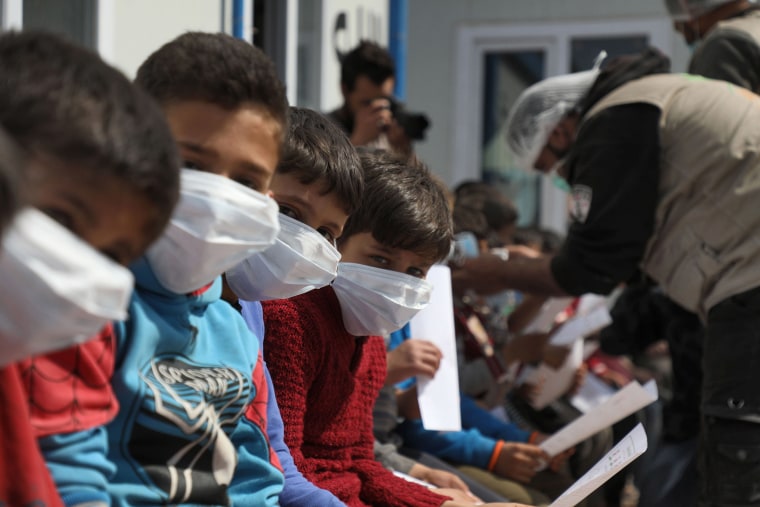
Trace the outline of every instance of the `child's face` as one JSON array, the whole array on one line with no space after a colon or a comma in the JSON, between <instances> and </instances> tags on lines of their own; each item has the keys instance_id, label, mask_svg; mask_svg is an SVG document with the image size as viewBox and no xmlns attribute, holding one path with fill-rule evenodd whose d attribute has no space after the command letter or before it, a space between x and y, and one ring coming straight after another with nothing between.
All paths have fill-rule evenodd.
<instances>
[{"instance_id":1,"label":"child's face","mask_svg":"<svg viewBox=\"0 0 760 507\"><path fill-rule=\"evenodd\" d=\"M173 135L178 144L184 167L219 174L262 193L268 192L279 158L279 152L281 125L253 105L244 105L232 110L227 110L211 103L200 101L180 101L164 105L164 112Z\"/></svg>"},{"instance_id":2,"label":"child's face","mask_svg":"<svg viewBox=\"0 0 760 507\"><path fill-rule=\"evenodd\" d=\"M373 267L395 271L423 279L433 263L429 260L411 251L387 247L377 241L370 232L354 234L342 242L339 249L342 256L341 262L348 262L362 264Z\"/></svg>"},{"instance_id":3,"label":"child's face","mask_svg":"<svg viewBox=\"0 0 760 507\"><path fill-rule=\"evenodd\" d=\"M154 207L150 201L138 193L129 191L124 183L117 178L98 174L88 169L68 166L64 163L56 163L38 158L30 161L27 171L27 203L45 213L103 254L118 263L126 266L141 255L153 239L151 232L154 219Z\"/></svg>"},{"instance_id":4,"label":"child's face","mask_svg":"<svg viewBox=\"0 0 760 507\"><path fill-rule=\"evenodd\" d=\"M348 216L341 205L335 193L331 192L323 195L321 191L322 182L318 181L308 184L302 184L294 174L275 174L272 180L271 189L280 208L280 212L313 228L330 242L334 244L341 235Z\"/></svg>"}]
</instances>

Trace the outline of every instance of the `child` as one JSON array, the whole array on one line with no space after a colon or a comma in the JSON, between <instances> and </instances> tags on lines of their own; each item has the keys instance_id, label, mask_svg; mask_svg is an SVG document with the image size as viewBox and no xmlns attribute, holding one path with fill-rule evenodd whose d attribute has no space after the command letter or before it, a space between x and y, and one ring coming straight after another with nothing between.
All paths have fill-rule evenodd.
<instances>
[{"instance_id":1,"label":"child","mask_svg":"<svg viewBox=\"0 0 760 507\"><path fill-rule=\"evenodd\" d=\"M275 505L283 480L267 439L264 413L255 421L241 417L248 406L265 407L267 393L257 343L238 314L221 299L221 279L219 275L253 253L272 244L278 231L276 203L265 195L277 164L286 124L287 100L272 63L261 51L243 41L221 34L186 33L155 51L138 70L136 82L158 101L164 112L187 169L182 174L182 198L164 235L131 267L136 279L136 290L129 308L129 319L115 325L117 352L112 384L122 410L107 427L107 461L115 465L115 474L106 482L106 473L92 479L102 457L90 457L90 466L66 487L82 497L89 491L106 494L90 500L111 501L116 505L159 504L230 505L230 484L235 471L248 478L246 493L235 505Z\"/></svg>"},{"instance_id":2,"label":"child","mask_svg":"<svg viewBox=\"0 0 760 507\"><path fill-rule=\"evenodd\" d=\"M372 406L385 377L385 345L380 336L401 326L426 304L431 288L424 278L430 266L448 254L451 241L451 224L444 194L423 167L409 165L385 153L364 151L361 155L365 178L365 194L359 209L350 217L338 244L342 257L335 284L290 299L263 303L268 344L266 352L285 425L285 438L298 468L313 483L331 491L348 505L456 505L445 497L394 476L373 459Z\"/></svg>"},{"instance_id":3,"label":"child","mask_svg":"<svg viewBox=\"0 0 760 507\"><path fill-rule=\"evenodd\" d=\"M239 302L234 295L228 302L239 306L248 325L263 346L263 319L259 300L291 297L329 284L335 278L340 256L333 243L341 234L347 218L358 206L362 195L363 181L358 155L345 134L327 118L316 111L300 108L291 108L283 154L270 186L279 205L281 229L276 244L262 253L256 254L226 273L226 281L243 300ZM285 484L279 499L281 506L296 505L344 506L344 504L328 491L318 488L305 479L298 470L283 439L282 421L265 365L270 390L267 408L267 430L272 447L276 450L285 475ZM249 409L247 416L255 415L255 411Z\"/></svg>"},{"instance_id":4,"label":"child","mask_svg":"<svg viewBox=\"0 0 760 507\"><path fill-rule=\"evenodd\" d=\"M130 263L153 241L167 223L178 194L178 162L176 150L162 114L151 99L93 53L50 35L38 33L6 33L0 37L0 65L5 73L0 83L0 124L21 149L20 157L11 157L19 173L24 203L45 213L29 209L19 214L4 242L0 270L3 280L2 339L13 339L14 350L4 349L4 359L62 347L97 331L116 315L123 315L132 287L132 276L118 264ZM0 422L3 444L0 459L0 505L63 505L38 449L27 398L45 405L50 401L59 410L48 415L64 427L83 414L59 408L76 405L86 412L93 400L85 383L72 393L58 379L35 375L32 360L0 369L0 394L4 408ZM77 377L78 371L91 357L89 343L76 347L81 363L57 363L58 354L48 356L59 378ZM106 401L97 412L116 409ZM40 390L27 394L30 381ZM3 142L3 158L8 154Z\"/></svg>"},{"instance_id":5,"label":"child","mask_svg":"<svg viewBox=\"0 0 760 507\"><path fill-rule=\"evenodd\" d=\"M226 273L226 280L237 296L229 301L237 305L237 297L250 302L291 297L329 284L335 278L340 255L334 245L341 234L347 218L358 206L362 195L363 181L358 155L345 134L326 117L313 110L291 107L289 113L289 126L282 157L278 165L270 187L279 206L281 230L274 246L251 257ZM248 307L259 307L252 302Z\"/></svg>"}]
</instances>

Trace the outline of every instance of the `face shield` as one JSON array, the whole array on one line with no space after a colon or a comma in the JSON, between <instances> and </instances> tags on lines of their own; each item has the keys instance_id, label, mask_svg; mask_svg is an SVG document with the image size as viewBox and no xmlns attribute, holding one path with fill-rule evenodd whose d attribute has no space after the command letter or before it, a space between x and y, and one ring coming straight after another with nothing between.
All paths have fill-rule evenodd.
<instances>
[{"instance_id":1,"label":"face shield","mask_svg":"<svg viewBox=\"0 0 760 507\"><path fill-rule=\"evenodd\" d=\"M567 113L571 111L582 97L588 92L599 73L598 69L548 78L528 88L518 97L510 111L506 127L507 145L512 153L514 166L525 171L533 170L536 160L547 143L552 131Z\"/></svg>"}]
</instances>

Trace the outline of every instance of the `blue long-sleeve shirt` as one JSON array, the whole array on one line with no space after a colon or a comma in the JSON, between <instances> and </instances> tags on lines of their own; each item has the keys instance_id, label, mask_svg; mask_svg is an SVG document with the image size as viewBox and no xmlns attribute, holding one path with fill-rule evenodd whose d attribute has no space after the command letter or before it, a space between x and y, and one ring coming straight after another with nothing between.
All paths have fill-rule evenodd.
<instances>
[{"instance_id":1,"label":"blue long-sleeve shirt","mask_svg":"<svg viewBox=\"0 0 760 507\"><path fill-rule=\"evenodd\" d=\"M285 483L279 498L281 507L345 507L344 503L328 491L317 487L306 479L298 470L284 440L284 426L275 395L268 368L264 362L264 370L269 392L267 407L267 432L270 444L277 454L285 476ZM262 308L260 302L253 302L241 301L242 314L249 328L259 340L259 347L263 352L264 340L264 326Z\"/></svg>"},{"instance_id":2,"label":"blue long-sleeve shirt","mask_svg":"<svg viewBox=\"0 0 760 507\"><path fill-rule=\"evenodd\" d=\"M499 439L514 442L527 442L531 434L512 423L503 422L481 407L471 397L460 393L460 408L463 430L452 432L431 431L424 429L421 420L405 420L397 429L406 445L450 461L486 469ZM388 347L391 351L411 336L408 325L391 335ZM404 383L403 387L408 387L415 379L410 379Z\"/></svg>"}]
</instances>

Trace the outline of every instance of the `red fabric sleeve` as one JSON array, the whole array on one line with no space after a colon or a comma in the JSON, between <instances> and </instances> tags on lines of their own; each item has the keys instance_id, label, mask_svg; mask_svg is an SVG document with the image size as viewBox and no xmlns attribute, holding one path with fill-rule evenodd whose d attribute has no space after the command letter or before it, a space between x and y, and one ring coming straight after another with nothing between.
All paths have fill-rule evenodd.
<instances>
[{"instance_id":1,"label":"red fabric sleeve","mask_svg":"<svg viewBox=\"0 0 760 507\"><path fill-rule=\"evenodd\" d=\"M19 365L28 400L31 422L39 437L87 430L110 422L118 412L118 403L112 389L111 384L114 368L116 342L113 327L110 323L100 334L85 343L66 349L24 360Z\"/></svg>"},{"instance_id":2,"label":"red fabric sleeve","mask_svg":"<svg viewBox=\"0 0 760 507\"><path fill-rule=\"evenodd\" d=\"M64 507L58 494L40 451L33 428L30 424L26 394L16 365L10 365L0 370L0 434L3 438L0 442L0 505L14 506L37 505L48 507Z\"/></svg>"}]
</instances>

